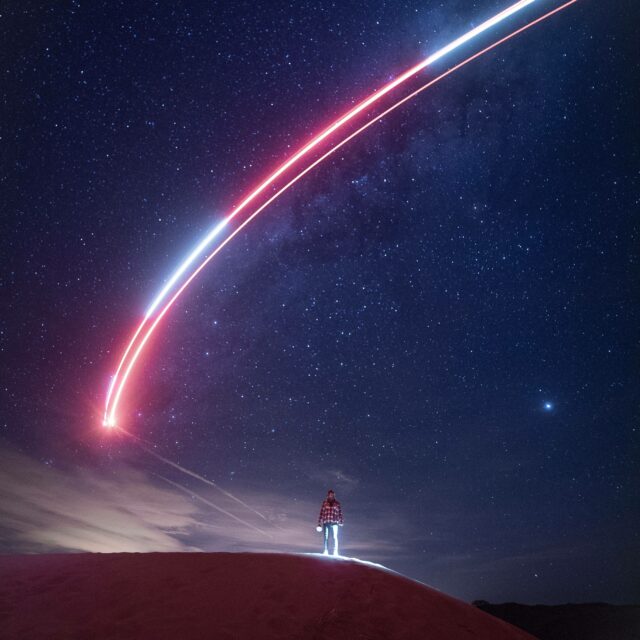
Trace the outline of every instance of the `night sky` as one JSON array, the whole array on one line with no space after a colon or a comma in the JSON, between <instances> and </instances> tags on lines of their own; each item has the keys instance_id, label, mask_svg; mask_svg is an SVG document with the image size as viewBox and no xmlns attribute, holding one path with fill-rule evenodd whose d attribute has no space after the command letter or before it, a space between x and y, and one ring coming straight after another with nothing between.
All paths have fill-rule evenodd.
<instances>
[{"instance_id":1,"label":"night sky","mask_svg":"<svg viewBox=\"0 0 640 640\"><path fill-rule=\"evenodd\" d=\"M554 603L569 601L637 602L640 598L639 403L639 47L636 3L583 0L450 76L373 127L303 179L228 245L168 315L143 360L122 410L122 425L152 451L213 481L263 514L268 522L212 487L155 458L134 438L101 427L101 412L110 375L141 314L182 257L253 185L326 124L397 74L509 3L502 0L322 2L9 2L0 7L1 135L0 226L0 552L200 550L318 551L316 517L328 487L334 488L345 512L343 554L376 561L460 598ZM542 3L529 16L561 3ZM462 59L454 54L438 70Z\"/></svg>"}]
</instances>

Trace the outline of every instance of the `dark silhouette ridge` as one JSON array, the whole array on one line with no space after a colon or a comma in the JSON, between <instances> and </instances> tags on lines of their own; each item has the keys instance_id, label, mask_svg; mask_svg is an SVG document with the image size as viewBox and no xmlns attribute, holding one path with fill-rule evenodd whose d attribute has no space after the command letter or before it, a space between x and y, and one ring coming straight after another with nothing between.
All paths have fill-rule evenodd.
<instances>
[{"instance_id":1,"label":"dark silhouette ridge","mask_svg":"<svg viewBox=\"0 0 640 640\"><path fill-rule=\"evenodd\" d=\"M475 601L473 604L482 610L527 631L541 640L640 640L640 605L613 605L602 603L568 604L558 605L525 605L513 603L491 604L485 601Z\"/></svg>"}]
</instances>

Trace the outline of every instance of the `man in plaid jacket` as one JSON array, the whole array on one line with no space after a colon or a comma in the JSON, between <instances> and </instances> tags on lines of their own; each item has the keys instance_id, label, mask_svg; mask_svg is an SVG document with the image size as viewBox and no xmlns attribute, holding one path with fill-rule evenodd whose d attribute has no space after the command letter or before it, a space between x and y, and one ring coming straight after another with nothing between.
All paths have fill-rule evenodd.
<instances>
[{"instance_id":1,"label":"man in plaid jacket","mask_svg":"<svg viewBox=\"0 0 640 640\"><path fill-rule=\"evenodd\" d=\"M340 502L336 500L334 491L331 488L328 492L327 497L322 504L318 520L317 531L323 532L324 546L324 555L329 555L329 538L331 532L333 539L333 556L339 556L338 535L338 527L343 525L343 517Z\"/></svg>"}]
</instances>

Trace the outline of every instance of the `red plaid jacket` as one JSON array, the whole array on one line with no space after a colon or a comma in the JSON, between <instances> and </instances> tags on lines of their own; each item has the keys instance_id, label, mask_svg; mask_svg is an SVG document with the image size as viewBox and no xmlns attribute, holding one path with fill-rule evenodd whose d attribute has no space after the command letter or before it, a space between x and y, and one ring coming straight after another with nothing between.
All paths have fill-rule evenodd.
<instances>
[{"instance_id":1,"label":"red plaid jacket","mask_svg":"<svg viewBox=\"0 0 640 640\"><path fill-rule=\"evenodd\" d=\"M336 499L332 503L327 500L324 500L320 512L318 520L318 526L326 524L343 524L343 517L340 502Z\"/></svg>"}]
</instances>

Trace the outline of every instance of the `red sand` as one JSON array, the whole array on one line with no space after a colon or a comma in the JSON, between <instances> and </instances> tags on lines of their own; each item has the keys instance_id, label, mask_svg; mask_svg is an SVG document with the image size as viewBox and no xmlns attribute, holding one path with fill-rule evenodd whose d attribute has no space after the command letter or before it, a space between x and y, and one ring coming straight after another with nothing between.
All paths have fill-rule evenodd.
<instances>
[{"instance_id":1,"label":"red sand","mask_svg":"<svg viewBox=\"0 0 640 640\"><path fill-rule=\"evenodd\" d=\"M533 637L467 604L395 574L352 561L287 554L161 553L153 554L86 554L15 556L0 556L0 637L8 639L90 640L117 639L156 640L319 639L525 640Z\"/></svg>"}]
</instances>

